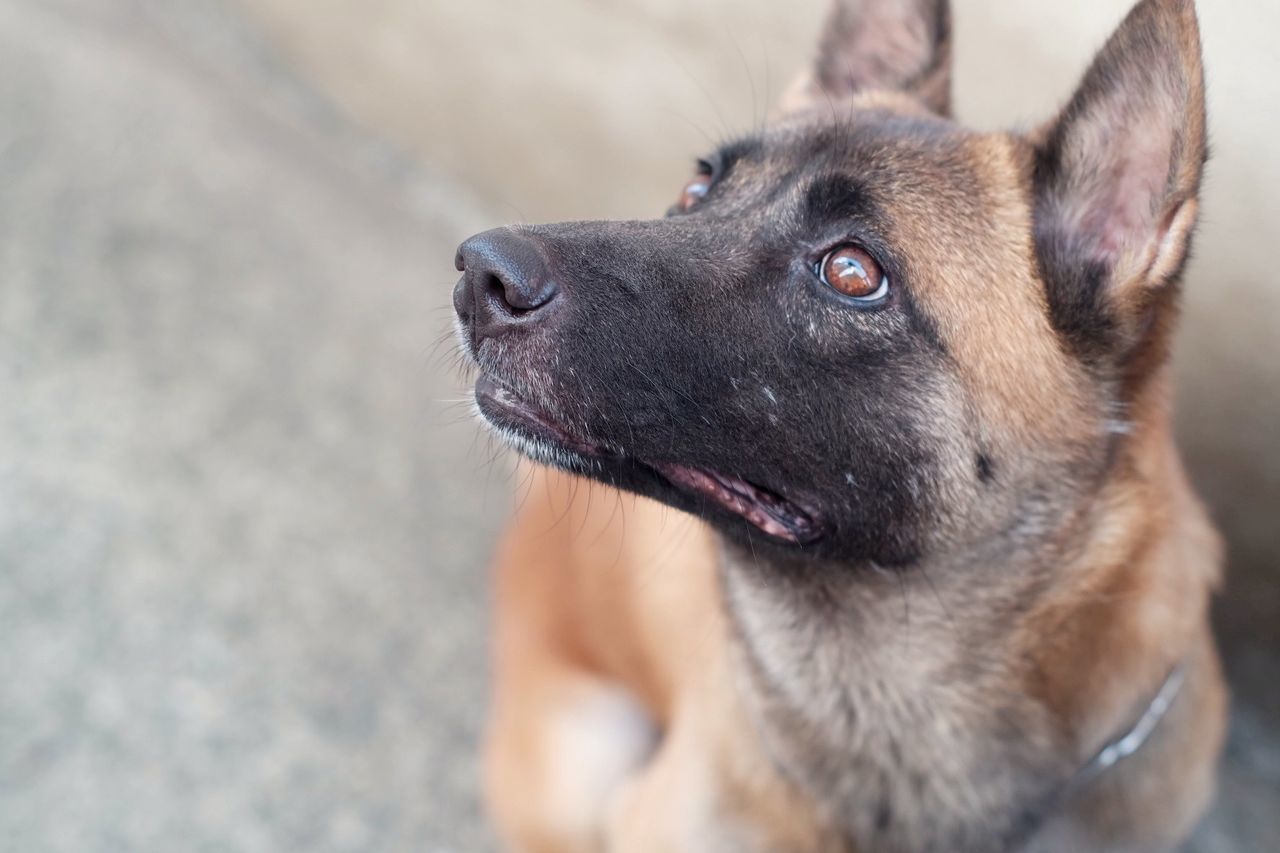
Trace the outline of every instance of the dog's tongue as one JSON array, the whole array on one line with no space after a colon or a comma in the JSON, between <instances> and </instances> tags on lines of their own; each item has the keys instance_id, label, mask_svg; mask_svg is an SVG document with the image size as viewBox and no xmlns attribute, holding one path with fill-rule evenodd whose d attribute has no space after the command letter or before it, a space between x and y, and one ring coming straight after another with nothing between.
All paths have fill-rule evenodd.
<instances>
[{"instance_id":1,"label":"dog's tongue","mask_svg":"<svg viewBox=\"0 0 1280 853\"><path fill-rule=\"evenodd\" d=\"M798 544L816 539L817 525L807 514L789 502L744 480L701 468L670 463L658 463L653 466L675 485L704 496L725 509L740 516L764 532L779 539Z\"/></svg>"}]
</instances>

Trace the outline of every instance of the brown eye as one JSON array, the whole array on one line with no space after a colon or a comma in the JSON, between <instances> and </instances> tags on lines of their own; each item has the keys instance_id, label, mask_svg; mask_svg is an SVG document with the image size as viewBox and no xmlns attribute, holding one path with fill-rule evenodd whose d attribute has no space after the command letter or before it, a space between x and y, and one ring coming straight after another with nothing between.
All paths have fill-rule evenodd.
<instances>
[{"instance_id":1,"label":"brown eye","mask_svg":"<svg viewBox=\"0 0 1280 853\"><path fill-rule=\"evenodd\" d=\"M711 185L711 174L699 173L685 185L677 202L677 208L682 211L688 211L698 203L707 193Z\"/></svg>"},{"instance_id":2,"label":"brown eye","mask_svg":"<svg viewBox=\"0 0 1280 853\"><path fill-rule=\"evenodd\" d=\"M819 266L819 275L823 282L845 296L860 300L872 300L880 298L887 292L888 282L877 262L864 250L856 245L845 244L829 252L822 260Z\"/></svg>"}]
</instances>

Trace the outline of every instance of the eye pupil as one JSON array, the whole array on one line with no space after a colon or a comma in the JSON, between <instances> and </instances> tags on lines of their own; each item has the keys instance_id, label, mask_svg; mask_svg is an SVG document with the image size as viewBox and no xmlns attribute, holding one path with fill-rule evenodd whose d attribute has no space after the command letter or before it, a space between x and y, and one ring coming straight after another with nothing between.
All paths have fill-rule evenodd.
<instances>
[{"instance_id":1,"label":"eye pupil","mask_svg":"<svg viewBox=\"0 0 1280 853\"><path fill-rule=\"evenodd\" d=\"M883 273L875 260L863 248L847 243L828 253L821 262L819 273L822 281L843 295L859 299L869 299L881 296L886 286Z\"/></svg>"}]
</instances>

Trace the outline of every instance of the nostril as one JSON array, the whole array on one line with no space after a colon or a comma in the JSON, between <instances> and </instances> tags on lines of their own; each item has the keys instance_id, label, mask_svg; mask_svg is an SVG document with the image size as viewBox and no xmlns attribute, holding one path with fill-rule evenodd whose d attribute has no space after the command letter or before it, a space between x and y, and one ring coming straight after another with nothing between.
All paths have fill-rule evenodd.
<instances>
[{"instance_id":1,"label":"nostril","mask_svg":"<svg viewBox=\"0 0 1280 853\"><path fill-rule=\"evenodd\" d=\"M546 280L536 284L516 289L514 293L510 290L507 291L507 301L515 313L520 314L527 313L541 309L553 300L557 293L557 287L552 281Z\"/></svg>"},{"instance_id":2,"label":"nostril","mask_svg":"<svg viewBox=\"0 0 1280 853\"><path fill-rule=\"evenodd\" d=\"M500 275L489 273L482 273L482 290L490 302L501 310L518 317L531 309L521 307L517 289L511 287Z\"/></svg>"},{"instance_id":3,"label":"nostril","mask_svg":"<svg viewBox=\"0 0 1280 853\"><path fill-rule=\"evenodd\" d=\"M462 244L455 256L455 265L463 274L463 281L470 291L477 331L482 337L500 333L505 328L515 328L534 318L528 316L542 309L557 297L558 290L544 249L529 235L507 229L496 229L471 238Z\"/></svg>"},{"instance_id":4,"label":"nostril","mask_svg":"<svg viewBox=\"0 0 1280 853\"><path fill-rule=\"evenodd\" d=\"M483 289L493 302L512 316L520 317L542 308L553 298L556 292L556 286L549 281L536 283L515 279L501 273L484 273Z\"/></svg>"}]
</instances>

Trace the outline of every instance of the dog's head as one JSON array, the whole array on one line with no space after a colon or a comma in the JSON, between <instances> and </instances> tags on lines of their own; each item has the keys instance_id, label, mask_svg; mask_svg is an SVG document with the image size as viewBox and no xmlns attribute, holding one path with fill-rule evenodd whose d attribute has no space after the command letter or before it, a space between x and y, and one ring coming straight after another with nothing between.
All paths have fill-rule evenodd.
<instances>
[{"instance_id":1,"label":"dog's head","mask_svg":"<svg viewBox=\"0 0 1280 853\"><path fill-rule=\"evenodd\" d=\"M768 129L707 154L665 218L650 221L580 222L490 230L461 245L454 301L465 346L481 367L475 395L484 417L526 454L702 515L741 543L847 560L900 564L990 533L1032 528L1101 478L1130 424L1153 408L1179 278L1194 220L1205 147L1202 72L1192 0L1144 0L1107 44L1060 117L1032 133L973 133L948 118L950 25L943 0L864 0L839 6L826 24L816 65L784 98L783 113Z\"/></svg>"}]
</instances>

